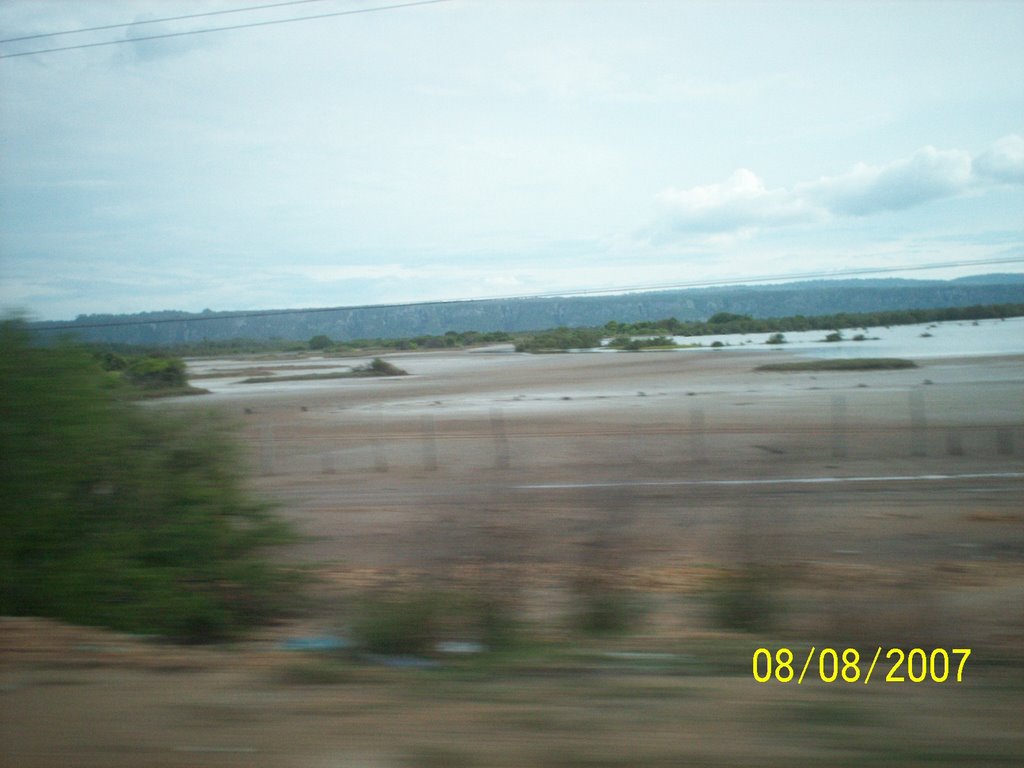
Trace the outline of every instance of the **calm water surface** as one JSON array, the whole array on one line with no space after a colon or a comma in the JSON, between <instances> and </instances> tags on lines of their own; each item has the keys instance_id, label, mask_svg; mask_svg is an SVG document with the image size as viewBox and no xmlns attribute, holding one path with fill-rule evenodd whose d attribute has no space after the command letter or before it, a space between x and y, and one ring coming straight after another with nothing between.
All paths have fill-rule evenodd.
<instances>
[{"instance_id":1,"label":"calm water surface","mask_svg":"<svg viewBox=\"0 0 1024 768\"><path fill-rule=\"evenodd\" d=\"M827 331L792 332L784 334L787 343L776 347L792 353L816 357L940 357L1024 354L1024 317L1002 320L956 321L914 325L849 329L841 331L845 340L838 342L824 342ZM730 349L749 348L764 351L769 333L674 337L678 344L699 344L704 348L718 340ZM868 338L863 341L852 341L853 337L860 334Z\"/></svg>"}]
</instances>

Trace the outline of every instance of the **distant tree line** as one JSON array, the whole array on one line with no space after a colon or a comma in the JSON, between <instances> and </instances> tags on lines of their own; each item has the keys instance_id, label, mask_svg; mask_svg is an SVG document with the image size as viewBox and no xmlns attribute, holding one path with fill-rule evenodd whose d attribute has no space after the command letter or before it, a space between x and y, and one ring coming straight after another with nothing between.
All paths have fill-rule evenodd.
<instances>
[{"instance_id":1,"label":"distant tree line","mask_svg":"<svg viewBox=\"0 0 1024 768\"><path fill-rule=\"evenodd\" d=\"M611 321L603 327L608 336L663 334L678 336L695 336L720 334L775 333L893 326L934 322L1008 318L1024 315L1024 304L996 304L930 309L914 309L860 313L842 313L814 316L799 315L773 318L755 318L745 315L722 312L712 315L707 321L680 321L673 317L661 320L630 323Z\"/></svg>"},{"instance_id":2,"label":"distant tree line","mask_svg":"<svg viewBox=\"0 0 1024 768\"><path fill-rule=\"evenodd\" d=\"M147 356L160 358L203 357L244 354L299 354L312 351L339 355L373 353L386 350L402 351L458 349L486 344L513 343L518 351L534 352L596 347L605 338L612 338L612 346L632 350L668 345L665 337L759 333L782 333L815 330L836 331L840 329L878 327L946 321L993 319L1024 316L1024 303L1004 303L963 307L893 310L859 313L839 313L823 315L756 318L746 314L719 312L702 321L681 321L674 317L659 320L628 323L612 320L599 327L561 327L537 332L469 331L395 338L333 339L325 334L318 334L305 341L279 339L259 340L244 338L224 340L206 340L162 346L114 344L93 344L89 346L97 355L110 353L129 357ZM650 340L636 339L644 336L663 337Z\"/></svg>"},{"instance_id":3,"label":"distant tree line","mask_svg":"<svg viewBox=\"0 0 1024 768\"><path fill-rule=\"evenodd\" d=\"M456 349L488 344L513 342L515 335L505 332L449 331L442 335L422 335L404 338L333 339L325 334L316 334L306 342L279 338L262 340L249 338L238 338L219 340L205 339L193 342L164 345L137 345L118 343L92 343L85 345L97 355L112 354L127 357L147 356L172 358L207 357L253 354L298 354L310 351L341 354L355 354L385 350L412 351L417 350Z\"/></svg>"},{"instance_id":4,"label":"distant tree line","mask_svg":"<svg viewBox=\"0 0 1024 768\"><path fill-rule=\"evenodd\" d=\"M442 335L424 335L395 339L361 339L334 342L330 348L336 351L349 351L353 352L370 349L421 350L465 348L485 344L505 343L513 341L514 337L511 333L500 331L487 332L471 331L458 332L448 331Z\"/></svg>"}]
</instances>

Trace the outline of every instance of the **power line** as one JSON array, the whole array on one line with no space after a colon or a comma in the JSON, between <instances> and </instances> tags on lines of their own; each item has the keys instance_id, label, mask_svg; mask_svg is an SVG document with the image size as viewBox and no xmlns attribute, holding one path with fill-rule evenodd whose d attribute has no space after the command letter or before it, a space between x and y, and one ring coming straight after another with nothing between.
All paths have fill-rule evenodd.
<instances>
[{"instance_id":1,"label":"power line","mask_svg":"<svg viewBox=\"0 0 1024 768\"><path fill-rule=\"evenodd\" d=\"M245 23L220 27L185 31L75 45L6 54L0 54L0 59L28 56L49 53L99 47L127 43L134 43L153 40L274 25L383 11L448 2L450 0L417 0L412 2L320 14L284 19Z\"/></svg>"},{"instance_id":2,"label":"power line","mask_svg":"<svg viewBox=\"0 0 1024 768\"><path fill-rule=\"evenodd\" d=\"M115 24L36 34L0 40L0 44L74 34L99 31L146 24L152 24L191 19L211 16L245 12L325 1L323 0L290 0L288 1L256 6L199 13L156 19L151 19Z\"/></svg>"},{"instance_id":3,"label":"power line","mask_svg":"<svg viewBox=\"0 0 1024 768\"><path fill-rule=\"evenodd\" d=\"M73 321L39 321L54 324L43 326L35 324L34 330L73 330L216 321L349 311L371 310L468 304L485 301L520 300L611 294L623 294L644 291L665 291L771 282L834 278L947 268L992 265L1024 262L1024 255L981 260L946 262L883 268L857 268L827 272L822 271L763 276L743 277L665 284L596 289L585 289L537 294L496 296L474 298L382 304L349 305L321 308L266 310L233 313L227 312L208 315L194 315L185 317L144 320L130 320L101 323L77 323Z\"/></svg>"}]
</instances>

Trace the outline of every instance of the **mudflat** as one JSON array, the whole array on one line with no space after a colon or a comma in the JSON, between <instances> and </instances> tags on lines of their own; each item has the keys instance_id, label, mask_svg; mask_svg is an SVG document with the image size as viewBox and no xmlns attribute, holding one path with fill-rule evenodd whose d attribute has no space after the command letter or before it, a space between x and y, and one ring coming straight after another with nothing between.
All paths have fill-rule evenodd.
<instances>
[{"instance_id":1,"label":"mudflat","mask_svg":"<svg viewBox=\"0 0 1024 768\"><path fill-rule=\"evenodd\" d=\"M1024 753L1019 717L1024 677L1024 357L921 359L913 369L828 372L755 372L757 365L791 359L787 351L705 350L527 355L495 350L387 355L409 376L240 384L252 370L341 369L365 360L206 360L193 366L212 395L144 405L172 410L220 409L237 421L254 491L275 503L306 537L281 555L313 575L309 601L293 618L229 648L182 648L34 619L6 619L0 627L0 741L10 764L28 766L625 765L1011 765ZM396 668L388 662L287 650L289 637L345 637L359 598L375 588L436 589L497 584L543 649L497 664L442 658L429 668ZM761 648L793 650L797 675L811 648L858 649L857 684L825 681L830 672L813 656L805 682L756 681L751 658ZM598 637L572 627L579 583L596 580L637 607L626 630ZM895 664L889 649L972 649L960 683L885 679ZM722 625L715 590L737 576L771 593L770 621L752 632ZM880 676L862 684L876 649L881 649Z\"/></svg>"}]
</instances>

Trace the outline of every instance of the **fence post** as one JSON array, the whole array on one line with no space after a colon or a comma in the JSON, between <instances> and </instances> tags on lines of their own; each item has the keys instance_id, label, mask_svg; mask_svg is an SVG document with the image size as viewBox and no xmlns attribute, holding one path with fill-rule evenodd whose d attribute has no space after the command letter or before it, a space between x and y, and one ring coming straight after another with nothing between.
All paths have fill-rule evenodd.
<instances>
[{"instance_id":1,"label":"fence post","mask_svg":"<svg viewBox=\"0 0 1024 768\"><path fill-rule=\"evenodd\" d=\"M423 436L423 457L424 469L427 471L436 471L438 467L437 461L435 421L432 414L424 414L422 418Z\"/></svg>"},{"instance_id":2,"label":"fence post","mask_svg":"<svg viewBox=\"0 0 1024 768\"><path fill-rule=\"evenodd\" d=\"M510 465L510 458L509 445L502 414L499 408L492 408L490 416L491 429L495 444L495 467L498 469L507 469Z\"/></svg>"},{"instance_id":3,"label":"fence post","mask_svg":"<svg viewBox=\"0 0 1024 768\"><path fill-rule=\"evenodd\" d=\"M261 428L261 466L263 475L273 475L276 461L276 453L274 439L274 430L272 424L264 424Z\"/></svg>"},{"instance_id":4,"label":"fence post","mask_svg":"<svg viewBox=\"0 0 1024 768\"><path fill-rule=\"evenodd\" d=\"M705 463L707 459L705 433L705 415L702 407L698 405L691 405L690 412L691 448L694 458L697 463Z\"/></svg>"},{"instance_id":5,"label":"fence post","mask_svg":"<svg viewBox=\"0 0 1024 768\"><path fill-rule=\"evenodd\" d=\"M952 427L947 429L946 438L946 444L947 454L951 456L960 456L964 455L962 439L962 434L960 430Z\"/></svg>"},{"instance_id":6,"label":"fence post","mask_svg":"<svg viewBox=\"0 0 1024 768\"><path fill-rule=\"evenodd\" d=\"M832 425L832 444L831 455L835 458L845 458L848 454L847 431L847 401L845 395L833 395L831 399Z\"/></svg>"},{"instance_id":7,"label":"fence post","mask_svg":"<svg viewBox=\"0 0 1024 768\"><path fill-rule=\"evenodd\" d=\"M1014 454L1014 439L1012 430L1008 428L999 428L996 435L997 441L997 450L999 455L1008 456Z\"/></svg>"},{"instance_id":8,"label":"fence post","mask_svg":"<svg viewBox=\"0 0 1024 768\"><path fill-rule=\"evenodd\" d=\"M376 419L376 428L373 445L375 472L388 472L388 462L384 450L383 440L384 426L383 411L378 407Z\"/></svg>"},{"instance_id":9,"label":"fence post","mask_svg":"<svg viewBox=\"0 0 1024 768\"><path fill-rule=\"evenodd\" d=\"M911 431L911 455L917 457L923 457L927 455L926 436L926 419L924 394L921 390L911 391L909 396Z\"/></svg>"}]
</instances>

